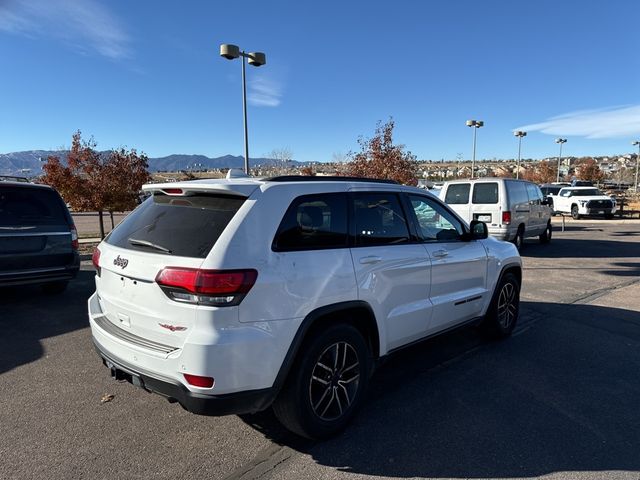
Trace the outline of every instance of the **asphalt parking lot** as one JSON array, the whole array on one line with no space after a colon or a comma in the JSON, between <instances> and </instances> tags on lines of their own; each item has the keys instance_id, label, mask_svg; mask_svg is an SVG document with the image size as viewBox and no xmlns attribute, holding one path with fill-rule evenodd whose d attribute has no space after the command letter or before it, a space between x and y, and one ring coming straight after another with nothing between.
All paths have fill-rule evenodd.
<instances>
[{"instance_id":1,"label":"asphalt parking lot","mask_svg":"<svg viewBox=\"0 0 640 480\"><path fill-rule=\"evenodd\" d=\"M158 397L126 384L113 381L93 350L86 315L86 300L93 290L92 267L84 265L79 277L62 296L45 296L36 287L0 291L0 479L27 479L230 478L234 479L427 478L477 478L640 479L640 222L570 221L562 233L556 220L553 241L547 246L528 240L523 251L524 273L520 322L512 338L502 342L485 342L473 327L422 343L393 356L373 377L367 402L353 424L339 437L320 443L303 441L282 430L268 412L251 416L205 417L192 415ZM112 401L100 403L104 395L113 395Z\"/></svg>"}]
</instances>

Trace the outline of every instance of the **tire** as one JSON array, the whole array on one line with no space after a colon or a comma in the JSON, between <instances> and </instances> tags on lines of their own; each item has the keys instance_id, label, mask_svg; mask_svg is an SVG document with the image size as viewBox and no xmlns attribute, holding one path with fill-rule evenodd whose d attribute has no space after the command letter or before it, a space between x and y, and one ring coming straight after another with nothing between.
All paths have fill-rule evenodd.
<instances>
[{"instance_id":1,"label":"tire","mask_svg":"<svg viewBox=\"0 0 640 480\"><path fill-rule=\"evenodd\" d=\"M521 250L524 244L523 230L524 230L522 226L520 226L517 231L516 235L512 241L512 242L516 247L518 251L522 251Z\"/></svg>"},{"instance_id":2,"label":"tire","mask_svg":"<svg viewBox=\"0 0 640 480\"><path fill-rule=\"evenodd\" d=\"M577 212L579 212L578 207L577 205L573 205L571 208L571 215L573 219L577 220L581 218L581 215Z\"/></svg>"},{"instance_id":3,"label":"tire","mask_svg":"<svg viewBox=\"0 0 640 480\"><path fill-rule=\"evenodd\" d=\"M334 435L344 429L355 414L362 403L368 383L370 368L370 353L364 338L356 328L347 324L337 324L319 332L302 345L295 363L296 368L289 373L289 377L273 405L273 411L285 428L300 436L312 439L323 439Z\"/></svg>"},{"instance_id":4,"label":"tire","mask_svg":"<svg viewBox=\"0 0 640 480\"><path fill-rule=\"evenodd\" d=\"M68 285L69 281L56 281L58 282L53 282L41 285L42 291L48 294L58 294L63 293L66 289Z\"/></svg>"},{"instance_id":5,"label":"tire","mask_svg":"<svg viewBox=\"0 0 640 480\"><path fill-rule=\"evenodd\" d=\"M610 220L614 218L614 215L612 214L605 214L605 219Z\"/></svg>"},{"instance_id":6,"label":"tire","mask_svg":"<svg viewBox=\"0 0 640 480\"><path fill-rule=\"evenodd\" d=\"M546 244L550 242L552 237L552 227L551 222L548 222L544 232L539 236L539 240L541 244Z\"/></svg>"},{"instance_id":7,"label":"tire","mask_svg":"<svg viewBox=\"0 0 640 480\"><path fill-rule=\"evenodd\" d=\"M520 284L516 276L512 273L507 273L502 276L497 286L487 313L483 323L483 330L492 338L504 338L510 336L517 323L519 313L520 293Z\"/></svg>"}]
</instances>

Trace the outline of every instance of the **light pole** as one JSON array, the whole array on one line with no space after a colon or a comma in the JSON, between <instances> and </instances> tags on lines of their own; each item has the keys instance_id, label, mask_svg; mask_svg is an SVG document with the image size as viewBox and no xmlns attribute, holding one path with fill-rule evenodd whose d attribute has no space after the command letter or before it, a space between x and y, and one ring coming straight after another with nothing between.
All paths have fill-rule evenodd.
<instances>
[{"instance_id":1,"label":"light pole","mask_svg":"<svg viewBox=\"0 0 640 480\"><path fill-rule=\"evenodd\" d=\"M560 174L560 166L562 154L562 148L563 144L567 142L567 139L560 138L556 138L558 139L555 139L555 143L559 144L560 148L558 160L557 175L557 182L559 182Z\"/></svg>"},{"instance_id":2,"label":"light pole","mask_svg":"<svg viewBox=\"0 0 640 480\"><path fill-rule=\"evenodd\" d=\"M469 120L465 121L467 126L473 128L473 150L472 161L471 178L474 178L475 163L476 151L476 137L477 129L482 127L484 125L484 121Z\"/></svg>"},{"instance_id":3,"label":"light pole","mask_svg":"<svg viewBox=\"0 0 640 480\"><path fill-rule=\"evenodd\" d=\"M633 141L631 145L638 146L638 154L636 158L636 165L635 180L634 189L637 193L638 189L638 179L640 160L640 141Z\"/></svg>"},{"instance_id":4,"label":"light pole","mask_svg":"<svg viewBox=\"0 0 640 480\"><path fill-rule=\"evenodd\" d=\"M241 57L242 59L242 79L243 101L244 136L244 171L248 176L249 172L248 132L247 121L246 81L245 76L245 58L248 58L248 64L258 67L266 64L266 57L265 53L259 52L252 52L248 53L241 51L238 46L230 44L222 44L220 47L220 55L228 60L232 60Z\"/></svg>"},{"instance_id":5,"label":"light pole","mask_svg":"<svg viewBox=\"0 0 640 480\"><path fill-rule=\"evenodd\" d=\"M515 130L514 135L519 138L518 147L518 158L517 162L516 179L519 179L519 171L521 159L521 147L522 137L526 136L528 132L522 131L516 131Z\"/></svg>"}]
</instances>

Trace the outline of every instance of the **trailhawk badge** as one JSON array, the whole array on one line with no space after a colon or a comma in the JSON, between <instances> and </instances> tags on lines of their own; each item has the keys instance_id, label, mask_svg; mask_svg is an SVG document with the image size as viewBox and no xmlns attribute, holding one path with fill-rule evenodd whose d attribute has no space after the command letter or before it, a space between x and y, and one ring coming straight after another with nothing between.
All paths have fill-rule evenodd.
<instances>
[{"instance_id":1,"label":"trailhawk badge","mask_svg":"<svg viewBox=\"0 0 640 480\"><path fill-rule=\"evenodd\" d=\"M170 330L172 332L180 331L184 331L187 330L187 327L182 326L178 326L167 324L163 324L159 323L158 325L163 328Z\"/></svg>"},{"instance_id":2,"label":"trailhawk badge","mask_svg":"<svg viewBox=\"0 0 640 480\"><path fill-rule=\"evenodd\" d=\"M116 259L114 259L113 264L122 268L123 270L128 264L128 259L122 258L118 255Z\"/></svg>"}]
</instances>

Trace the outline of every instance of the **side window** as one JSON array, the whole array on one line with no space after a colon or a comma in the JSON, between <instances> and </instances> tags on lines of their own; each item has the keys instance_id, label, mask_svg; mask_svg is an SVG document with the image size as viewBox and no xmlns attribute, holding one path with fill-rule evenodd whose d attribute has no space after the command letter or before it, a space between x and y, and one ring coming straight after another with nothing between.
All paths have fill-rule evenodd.
<instances>
[{"instance_id":1,"label":"side window","mask_svg":"<svg viewBox=\"0 0 640 480\"><path fill-rule=\"evenodd\" d=\"M541 201L544 199L545 195L544 195L539 187L534 185L534 186L536 190L536 194L539 201Z\"/></svg>"},{"instance_id":2,"label":"side window","mask_svg":"<svg viewBox=\"0 0 640 480\"><path fill-rule=\"evenodd\" d=\"M538 196L538 191L537 187L533 184L527 183L526 186L528 196L530 204L540 204L540 199Z\"/></svg>"},{"instance_id":3,"label":"side window","mask_svg":"<svg viewBox=\"0 0 640 480\"><path fill-rule=\"evenodd\" d=\"M294 200L285 214L276 234L273 244L273 251L293 251L319 249L344 248L348 246L347 216L347 196L343 193L308 195L299 197Z\"/></svg>"},{"instance_id":4,"label":"side window","mask_svg":"<svg viewBox=\"0 0 640 480\"><path fill-rule=\"evenodd\" d=\"M355 233L355 242L356 246L395 244L407 243L409 239L409 232L406 219L402 210L398 196L392 193L355 193L353 199L353 221Z\"/></svg>"},{"instance_id":5,"label":"side window","mask_svg":"<svg viewBox=\"0 0 640 480\"><path fill-rule=\"evenodd\" d=\"M472 203L475 204L494 204L498 203L498 182L492 182L490 183L476 183L473 190Z\"/></svg>"},{"instance_id":6,"label":"side window","mask_svg":"<svg viewBox=\"0 0 640 480\"><path fill-rule=\"evenodd\" d=\"M469 201L470 183L463 183L461 184L451 184L448 186L445 198L445 202L448 204L467 204Z\"/></svg>"},{"instance_id":7,"label":"side window","mask_svg":"<svg viewBox=\"0 0 640 480\"><path fill-rule=\"evenodd\" d=\"M415 195L410 195L409 198L418 222L418 232L422 239L426 241L446 242L449 241L459 241L465 230L460 221L435 200L427 197Z\"/></svg>"},{"instance_id":8,"label":"side window","mask_svg":"<svg viewBox=\"0 0 640 480\"><path fill-rule=\"evenodd\" d=\"M529 199L527 194L527 190L523 182L515 181L508 181L509 197L509 201L513 204L517 204L528 203Z\"/></svg>"}]
</instances>

